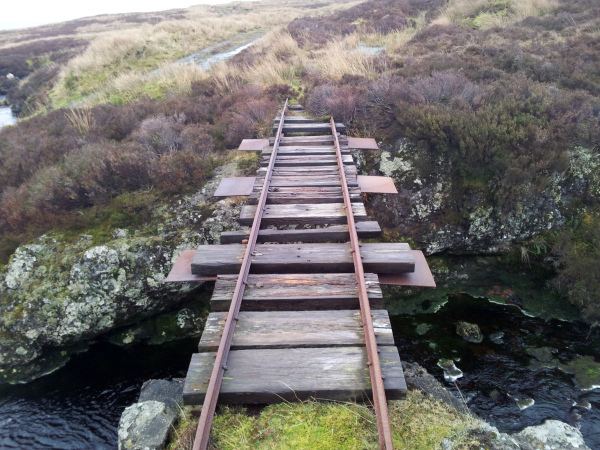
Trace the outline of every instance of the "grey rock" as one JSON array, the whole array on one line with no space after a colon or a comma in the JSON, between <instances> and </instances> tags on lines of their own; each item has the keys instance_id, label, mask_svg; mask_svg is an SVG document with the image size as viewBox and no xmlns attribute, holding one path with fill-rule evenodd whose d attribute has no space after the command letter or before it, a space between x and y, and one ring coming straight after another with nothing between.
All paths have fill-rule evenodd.
<instances>
[{"instance_id":1,"label":"grey rock","mask_svg":"<svg viewBox=\"0 0 600 450\"><path fill-rule=\"evenodd\" d=\"M178 417L177 413L160 401L149 400L143 402L137 403L126 408L121 417L118 430L118 446L119 450L159 450L165 448L169 435L174 424Z\"/></svg>"},{"instance_id":2,"label":"grey rock","mask_svg":"<svg viewBox=\"0 0 600 450\"><path fill-rule=\"evenodd\" d=\"M139 397L137 402L156 401L166 404L164 405L178 414L181 410L183 404L183 400L182 396L184 380L180 379L167 380L161 379L147 380L142 386Z\"/></svg>"},{"instance_id":3,"label":"grey rock","mask_svg":"<svg viewBox=\"0 0 600 450\"><path fill-rule=\"evenodd\" d=\"M498 429L483 421L479 421L477 427L470 432L469 435L481 444L482 448L494 450L521 450L520 446L514 438L510 435L505 433L501 433Z\"/></svg>"},{"instance_id":4,"label":"grey rock","mask_svg":"<svg viewBox=\"0 0 600 450\"><path fill-rule=\"evenodd\" d=\"M402 362L405 378L408 388L413 389L417 389L445 403L463 413L469 413L468 407L450 392L433 376L424 368L417 363L409 362Z\"/></svg>"},{"instance_id":5,"label":"grey rock","mask_svg":"<svg viewBox=\"0 0 600 450\"><path fill-rule=\"evenodd\" d=\"M479 343L483 342L483 335L478 325L476 324L462 321L457 323L456 328L456 333L464 339L465 341L473 343Z\"/></svg>"},{"instance_id":6,"label":"grey rock","mask_svg":"<svg viewBox=\"0 0 600 450\"><path fill-rule=\"evenodd\" d=\"M531 426L526 428L513 436L520 446L522 450L590 450L586 444L580 431L573 427L563 422L556 420L546 420L543 424L536 426Z\"/></svg>"}]
</instances>

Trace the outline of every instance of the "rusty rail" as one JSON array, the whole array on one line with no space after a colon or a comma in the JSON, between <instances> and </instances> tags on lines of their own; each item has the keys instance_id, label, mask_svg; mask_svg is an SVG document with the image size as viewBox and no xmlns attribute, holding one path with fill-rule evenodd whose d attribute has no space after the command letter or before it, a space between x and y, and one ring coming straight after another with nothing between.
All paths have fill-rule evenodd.
<instances>
[{"instance_id":1,"label":"rusty rail","mask_svg":"<svg viewBox=\"0 0 600 450\"><path fill-rule=\"evenodd\" d=\"M282 133L288 102L287 98L280 114L280 120L261 193L256 210L252 227L250 232L230 306L225 323L203 404L192 450L203 450L207 449L213 420L219 394L223 379L224 373L227 369L227 361L244 293L251 264L251 257L254 253L269 190L273 170Z\"/></svg>"},{"instance_id":2,"label":"rusty rail","mask_svg":"<svg viewBox=\"0 0 600 450\"><path fill-rule=\"evenodd\" d=\"M360 308L361 320L364 334L367 353L367 363L369 368L373 399L376 416L379 439L379 445L381 449L392 450L393 446L391 430L389 421L387 403L383 379L374 330L369 300L365 280L364 269L360 252L360 246L355 225L353 210L347 182L343 160L334 119L330 117L330 123L334 141L344 203L346 213L351 249L355 270Z\"/></svg>"}]
</instances>

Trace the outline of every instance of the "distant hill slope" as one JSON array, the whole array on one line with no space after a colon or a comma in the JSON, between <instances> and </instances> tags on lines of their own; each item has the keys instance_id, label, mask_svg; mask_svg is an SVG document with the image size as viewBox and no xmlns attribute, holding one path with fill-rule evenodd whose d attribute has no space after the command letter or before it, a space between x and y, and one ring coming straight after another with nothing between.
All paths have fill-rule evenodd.
<instances>
[{"instance_id":1,"label":"distant hill slope","mask_svg":"<svg viewBox=\"0 0 600 450\"><path fill-rule=\"evenodd\" d=\"M190 78L198 79L203 76L200 70L188 69L183 76L172 70L166 70L166 75L160 76L152 72L180 58L213 44L225 41L241 34L259 31L266 32L278 25L284 25L295 18L306 15L324 14L351 6L357 2L335 2L331 0L317 0L308 4L300 0L269 1L198 6L161 12L106 15L84 18L63 23L18 30L0 32L0 95L8 93L8 100L18 114L29 115L38 111L77 104L122 103L144 96L156 98L163 96L168 91L189 89ZM5 77L11 72L16 78L11 80Z\"/></svg>"}]
</instances>

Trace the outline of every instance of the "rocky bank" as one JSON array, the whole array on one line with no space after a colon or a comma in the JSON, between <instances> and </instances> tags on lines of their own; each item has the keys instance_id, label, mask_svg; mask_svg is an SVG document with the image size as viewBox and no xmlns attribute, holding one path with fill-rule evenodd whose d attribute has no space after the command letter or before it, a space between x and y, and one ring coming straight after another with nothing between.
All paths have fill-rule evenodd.
<instances>
[{"instance_id":1,"label":"rocky bank","mask_svg":"<svg viewBox=\"0 0 600 450\"><path fill-rule=\"evenodd\" d=\"M413 239L429 254L447 251L453 253L497 253L509 249L513 243L529 239L538 234L564 225L568 211L577 201L585 196L600 197L600 159L592 150L576 146L569 154L569 169L563 173L552 174L550 187L541 194L523 190L514 208L503 210L496 205L490 204L489 199L477 196L462 198L461 217L457 216L450 177L450 172L441 161L426 177L422 174L415 159L416 147L401 139L391 145L380 144L383 150L380 155L361 157L362 170L394 177L400 196L374 196L371 200L372 211L376 212L381 225L395 229L399 235Z\"/></svg>"},{"instance_id":2,"label":"rocky bank","mask_svg":"<svg viewBox=\"0 0 600 450\"><path fill-rule=\"evenodd\" d=\"M92 236L84 234L74 239L57 233L43 235L30 244L20 246L0 273L0 382L25 382L54 370L64 364L72 353L83 349L97 338L122 327L141 322L158 314L175 309L185 301L195 287L189 284L167 284L163 283L176 257L182 249L216 241L223 230L236 228L240 208L233 200L213 201L212 194L222 175L233 170L232 166L224 166L217 177L196 194L181 198L173 204L165 204L155 209L151 222L136 230L120 229L114 230L112 238L101 243L95 243ZM181 327L194 318L185 317L185 311L178 318ZM135 338L134 334L119 336L123 344Z\"/></svg>"}]
</instances>

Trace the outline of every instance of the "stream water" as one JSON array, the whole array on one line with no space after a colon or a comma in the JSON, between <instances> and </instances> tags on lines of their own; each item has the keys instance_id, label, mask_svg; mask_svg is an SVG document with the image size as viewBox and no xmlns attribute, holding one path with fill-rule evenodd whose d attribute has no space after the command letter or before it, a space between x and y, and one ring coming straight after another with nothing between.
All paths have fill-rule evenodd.
<instances>
[{"instance_id":1,"label":"stream water","mask_svg":"<svg viewBox=\"0 0 600 450\"><path fill-rule=\"evenodd\" d=\"M12 125L16 123L16 118L11 110L10 106L3 106L5 100L5 96L0 96L0 129L5 126Z\"/></svg>"},{"instance_id":2,"label":"stream water","mask_svg":"<svg viewBox=\"0 0 600 450\"><path fill-rule=\"evenodd\" d=\"M184 64L194 64L200 66L202 69L207 70L213 65L219 62L228 60L238 54L255 44L263 33L255 33L245 36L244 40L240 38L237 42L229 41L211 46L203 49L198 52L187 56L177 61L177 63Z\"/></svg>"},{"instance_id":3,"label":"stream water","mask_svg":"<svg viewBox=\"0 0 600 450\"><path fill-rule=\"evenodd\" d=\"M403 359L418 362L424 366L450 389L463 396L471 410L504 431L517 431L527 426L540 424L547 419L558 419L580 427L588 445L595 450L600 449L600 388L590 389L600 378L600 335L581 323L542 319L526 316L515 306L498 304L485 299L464 294L462 288L449 291L435 313L426 295L421 302L422 312L399 313L397 308L407 300L388 298L396 342ZM93 345L87 352L77 355L62 369L37 381L24 385L0 387L0 448L54 448L58 449L115 448L116 430L122 409L136 400L141 385L146 379L180 377L184 375L197 339L185 339L162 345L122 348L105 343ZM468 343L455 333L458 320L479 324L484 338L480 344ZM444 370L438 366L439 359L451 359L463 375L452 382L444 381Z\"/></svg>"}]
</instances>

